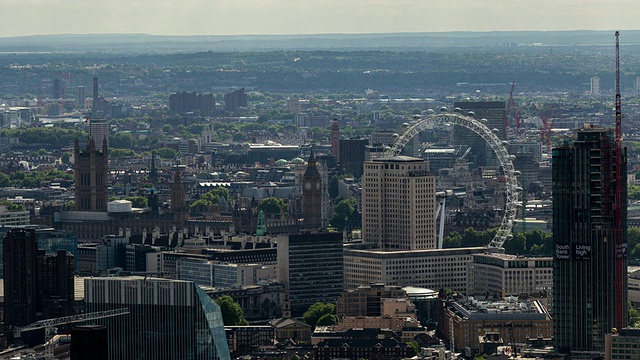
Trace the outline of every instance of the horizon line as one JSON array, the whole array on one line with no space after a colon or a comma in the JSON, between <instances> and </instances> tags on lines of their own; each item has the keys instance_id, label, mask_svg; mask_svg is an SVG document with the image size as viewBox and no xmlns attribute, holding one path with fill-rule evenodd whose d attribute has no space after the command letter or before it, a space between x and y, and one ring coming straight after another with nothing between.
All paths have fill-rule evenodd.
<instances>
[{"instance_id":1,"label":"horizon line","mask_svg":"<svg viewBox=\"0 0 640 360\"><path fill-rule=\"evenodd\" d=\"M409 31L393 32L369 32L357 33L337 32L315 33L257 33L235 34L161 34L126 32L119 33L115 32L93 33L62 33L40 34L21 35L9 36L0 36L0 39L9 39L33 37L72 36L146 36L169 37L231 37L254 36L320 36L329 35L334 36L339 35L350 36L373 35L395 35L410 34L414 35L425 34L444 34L451 33L474 34L519 33L560 33L583 32L613 32L617 31L624 32L638 32L640 29L615 30L615 29L576 29L572 30L457 30L435 31L421 31L413 32Z\"/></svg>"}]
</instances>

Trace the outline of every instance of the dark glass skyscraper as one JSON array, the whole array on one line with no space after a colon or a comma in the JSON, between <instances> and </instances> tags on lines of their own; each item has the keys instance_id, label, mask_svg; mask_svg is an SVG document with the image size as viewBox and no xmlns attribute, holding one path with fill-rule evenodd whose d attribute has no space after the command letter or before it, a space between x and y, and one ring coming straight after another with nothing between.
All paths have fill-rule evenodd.
<instances>
[{"instance_id":1,"label":"dark glass skyscraper","mask_svg":"<svg viewBox=\"0 0 640 360\"><path fill-rule=\"evenodd\" d=\"M626 186L622 186L621 203L616 203L616 181L626 181L626 149L622 149L620 154L616 151L614 131L610 129L587 126L577 132L573 145L553 148L553 235L555 244L553 282L554 312L554 337L557 350L562 352L599 354L604 352L604 336L614 327L619 329L627 325L627 283L626 270L621 276L616 274L616 262L620 261L623 269L627 269L626 246ZM616 213L621 206L621 228L616 228ZM616 246L616 233L622 237L622 245ZM621 312L622 323L616 320L616 312ZM617 287L622 287L622 297L616 295ZM621 168L617 169L618 156L622 157Z\"/></svg>"},{"instance_id":2,"label":"dark glass skyscraper","mask_svg":"<svg viewBox=\"0 0 640 360\"><path fill-rule=\"evenodd\" d=\"M25 229L17 228L9 231L3 241L4 273L4 323L7 328L23 326L33 323L37 320L38 304L38 275L37 266L38 248L34 229Z\"/></svg>"}]
</instances>

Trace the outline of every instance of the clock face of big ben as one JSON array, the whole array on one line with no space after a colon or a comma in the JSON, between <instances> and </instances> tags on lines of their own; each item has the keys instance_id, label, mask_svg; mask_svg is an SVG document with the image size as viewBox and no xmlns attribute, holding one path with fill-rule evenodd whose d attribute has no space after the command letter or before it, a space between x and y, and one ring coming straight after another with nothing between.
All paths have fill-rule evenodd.
<instances>
[{"instance_id":1,"label":"clock face of big ben","mask_svg":"<svg viewBox=\"0 0 640 360\"><path fill-rule=\"evenodd\" d=\"M320 182L316 182L315 185L316 190L319 190L321 186Z\"/></svg>"},{"instance_id":2,"label":"clock face of big ben","mask_svg":"<svg viewBox=\"0 0 640 360\"><path fill-rule=\"evenodd\" d=\"M305 185L305 189L310 190L312 186L311 182L306 182Z\"/></svg>"}]
</instances>

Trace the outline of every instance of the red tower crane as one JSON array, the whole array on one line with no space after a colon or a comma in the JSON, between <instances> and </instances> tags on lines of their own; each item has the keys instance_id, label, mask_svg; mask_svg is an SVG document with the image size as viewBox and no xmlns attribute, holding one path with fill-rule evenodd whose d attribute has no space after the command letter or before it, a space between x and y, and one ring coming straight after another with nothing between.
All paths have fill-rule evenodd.
<instances>
[{"instance_id":1,"label":"red tower crane","mask_svg":"<svg viewBox=\"0 0 640 360\"><path fill-rule=\"evenodd\" d=\"M616 295L616 319L615 323L618 328L623 327L626 323L624 316L627 305L624 301L625 298L624 293L628 290L623 287L623 277L626 277L626 270L624 267L626 251L623 235L623 209L627 206L623 202L622 192L624 183L626 187L626 174L622 173L623 150L622 143L622 132L621 123L622 119L620 81L619 31L615 31L616 43L615 47L616 59L616 84L615 107L615 121L616 125L615 130L616 162L616 191L614 212L615 220L616 254L616 287L615 291Z\"/></svg>"},{"instance_id":2,"label":"red tower crane","mask_svg":"<svg viewBox=\"0 0 640 360\"><path fill-rule=\"evenodd\" d=\"M540 131L541 143L546 146L547 153L550 153L551 149L551 135L553 123L553 119L551 117L553 110L551 106L545 114L540 111L536 103L532 103L536 112L538 116L542 121L543 125Z\"/></svg>"},{"instance_id":3,"label":"red tower crane","mask_svg":"<svg viewBox=\"0 0 640 360\"><path fill-rule=\"evenodd\" d=\"M510 115L512 120L515 124L515 135L516 139L519 134L521 126L521 120L517 113L516 107L515 105L515 101L513 97L513 93L515 84L515 82L512 82L510 93L505 116L505 124L507 137L509 132L509 123L510 123L509 119Z\"/></svg>"}]
</instances>

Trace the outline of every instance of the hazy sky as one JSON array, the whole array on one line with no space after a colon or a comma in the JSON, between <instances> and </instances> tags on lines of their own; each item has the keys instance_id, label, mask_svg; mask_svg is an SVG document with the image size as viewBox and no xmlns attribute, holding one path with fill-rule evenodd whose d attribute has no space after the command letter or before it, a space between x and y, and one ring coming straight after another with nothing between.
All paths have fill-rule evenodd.
<instances>
[{"instance_id":1,"label":"hazy sky","mask_svg":"<svg viewBox=\"0 0 640 360\"><path fill-rule=\"evenodd\" d=\"M0 37L41 34L140 33L171 35L288 34L409 32L522 30L624 30L640 28L636 23L640 12L640 0L321 0L315 1L297 0L64 0L0 0Z\"/></svg>"}]
</instances>

